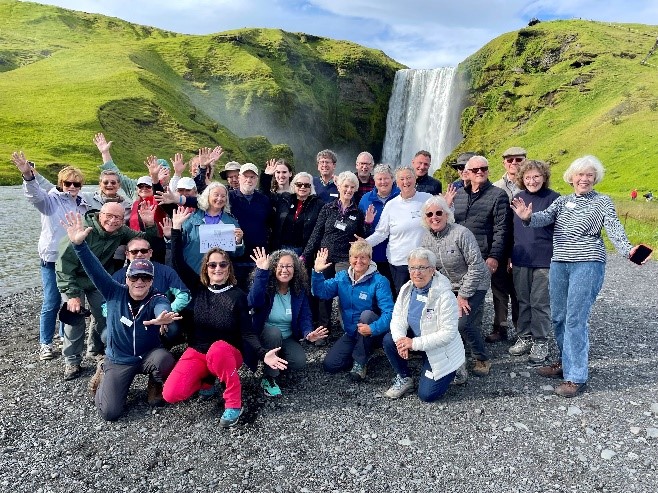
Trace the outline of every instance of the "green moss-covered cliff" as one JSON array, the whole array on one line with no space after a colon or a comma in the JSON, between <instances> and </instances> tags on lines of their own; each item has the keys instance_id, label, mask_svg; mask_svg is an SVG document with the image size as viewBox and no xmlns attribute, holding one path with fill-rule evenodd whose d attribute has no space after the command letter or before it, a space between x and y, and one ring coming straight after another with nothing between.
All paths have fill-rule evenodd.
<instances>
[{"instance_id":1,"label":"green moss-covered cliff","mask_svg":"<svg viewBox=\"0 0 658 493\"><path fill-rule=\"evenodd\" d=\"M40 165L41 172L51 177L63 163L77 165L95 177L99 156L91 140L95 132L103 131L114 142L113 154L120 167L134 174L142 172L145 157L152 154L167 158L180 151L188 157L199 147L221 145L227 150L222 160L252 161L260 165L269 157L286 157L294 161L297 169L312 168L316 151L331 146L351 161L360 149L379 154L383 142L388 101L396 69L403 67L380 52L351 43L273 29L245 29L204 36L183 35L102 16L12 0L0 0L0 122L0 183L17 183L16 171L7 158L13 150L20 149Z\"/></svg>"}]
</instances>

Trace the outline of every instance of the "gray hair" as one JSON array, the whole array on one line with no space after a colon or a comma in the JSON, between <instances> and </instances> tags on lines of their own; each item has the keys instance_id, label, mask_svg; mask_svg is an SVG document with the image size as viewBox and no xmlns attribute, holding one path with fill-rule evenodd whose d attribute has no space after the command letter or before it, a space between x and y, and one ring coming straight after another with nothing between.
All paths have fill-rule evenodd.
<instances>
[{"instance_id":1,"label":"gray hair","mask_svg":"<svg viewBox=\"0 0 658 493\"><path fill-rule=\"evenodd\" d=\"M411 175L415 177L415 172L413 168L411 166L405 165L406 166L401 166L395 169L395 177L397 180L398 175L402 172L406 171L410 173L411 173Z\"/></svg>"},{"instance_id":2,"label":"gray hair","mask_svg":"<svg viewBox=\"0 0 658 493\"><path fill-rule=\"evenodd\" d=\"M345 180L349 180L357 189L359 186L359 181L357 177L353 172L349 171L342 171L338 176L336 180L336 183L339 187Z\"/></svg>"},{"instance_id":3,"label":"gray hair","mask_svg":"<svg viewBox=\"0 0 658 493\"><path fill-rule=\"evenodd\" d=\"M230 206L229 195L227 187L223 184L219 182L211 182L204 190L198 198L198 208L204 211L207 211L209 207L209 198L210 192L216 188L223 188L226 193L226 204L223 211L230 212Z\"/></svg>"},{"instance_id":4,"label":"gray hair","mask_svg":"<svg viewBox=\"0 0 658 493\"><path fill-rule=\"evenodd\" d=\"M371 153L367 152L368 151L364 151L360 153L359 153L356 160L357 162L359 161L359 157L364 156L366 156L368 161L372 164L374 164L374 159Z\"/></svg>"},{"instance_id":5,"label":"gray hair","mask_svg":"<svg viewBox=\"0 0 658 493\"><path fill-rule=\"evenodd\" d=\"M450 224L455 222L454 213L448 205L446 199L441 195L434 195L425 202L421 207L422 220L421 221L422 226L429 230L429 226L426 215L427 209L431 206L436 206L444 212L447 216L447 223Z\"/></svg>"},{"instance_id":6,"label":"gray hair","mask_svg":"<svg viewBox=\"0 0 658 493\"><path fill-rule=\"evenodd\" d=\"M332 160L334 164L337 162L337 156L335 152L329 149L325 149L317 153L316 158L316 162L320 160L322 158L328 158Z\"/></svg>"},{"instance_id":7,"label":"gray hair","mask_svg":"<svg viewBox=\"0 0 658 493\"><path fill-rule=\"evenodd\" d=\"M422 247L419 247L412 250L409 254L407 260L408 264L412 260L427 260L428 264L434 267L437 263L437 258L435 254L430 250Z\"/></svg>"},{"instance_id":8,"label":"gray hair","mask_svg":"<svg viewBox=\"0 0 658 493\"><path fill-rule=\"evenodd\" d=\"M300 178L304 177L310 179L311 189L310 195L316 195L316 191L315 189L312 175L306 172L299 172L294 176L290 182L290 187L289 192L295 194L296 190L295 182Z\"/></svg>"},{"instance_id":9,"label":"gray hair","mask_svg":"<svg viewBox=\"0 0 658 493\"><path fill-rule=\"evenodd\" d=\"M602 163L594 155L586 155L586 156L574 160L564 173L563 178L566 183L573 185L573 176L588 169L593 169L595 173L594 185L598 184L603 179L604 173L604 169Z\"/></svg>"},{"instance_id":10,"label":"gray hair","mask_svg":"<svg viewBox=\"0 0 658 493\"><path fill-rule=\"evenodd\" d=\"M483 156L479 155L475 155L468 160L466 164L466 169L470 163L474 164L478 162L482 164L479 166L488 166L489 164L488 160Z\"/></svg>"},{"instance_id":11,"label":"gray hair","mask_svg":"<svg viewBox=\"0 0 658 493\"><path fill-rule=\"evenodd\" d=\"M378 164L373 170L373 175L381 174L385 173L390 175L393 179L394 178L394 174L390 165L381 163L383 164Z\"/></svg>"}]
</instances>

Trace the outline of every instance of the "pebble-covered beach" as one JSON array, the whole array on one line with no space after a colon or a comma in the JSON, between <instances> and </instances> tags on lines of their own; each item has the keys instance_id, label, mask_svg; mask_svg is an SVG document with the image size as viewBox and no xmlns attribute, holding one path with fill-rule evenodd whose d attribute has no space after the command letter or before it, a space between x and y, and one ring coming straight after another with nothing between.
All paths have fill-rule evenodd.
<instances>
[{"instance_id":1,"label":"pebble-covered beach","mask_svg":"<svg viewBox=\"0 0 658 493\"><path fill-rule=\"evenodd\" d=\"M586 393L573 399L560 398L551 391L558 382L541 378L523 357L509 357L506 344L492 345L493 365L490 377L471 377L465 386L451 388L443 400L434 404L421 403L414 394L394 402L382 396L394 374L381 352L370 362L366 383L354 384L345 374L326 375L319 364L327 349L308 346L309 370L280 380L284 397L271 401L262 396L258 379L245 371L243 393L247 410L237 427L227 430L218 427L223 404L220 398L152 409L146 403L146 377L137 377L128 398L128 412L115 424L102 421L87 394L87 382L93 373L93 363L87 360L83 377L69 382L62 381L62 357L44 363L37 360L39 288L0 298L0 490L8 492L258 492L439 492L658 492L658 261L639 267L613 254L608 263L605 285L595 305L591 326L590 377ZM490 298L484 320L491 321Z\"/></svg>"}]
</instances>

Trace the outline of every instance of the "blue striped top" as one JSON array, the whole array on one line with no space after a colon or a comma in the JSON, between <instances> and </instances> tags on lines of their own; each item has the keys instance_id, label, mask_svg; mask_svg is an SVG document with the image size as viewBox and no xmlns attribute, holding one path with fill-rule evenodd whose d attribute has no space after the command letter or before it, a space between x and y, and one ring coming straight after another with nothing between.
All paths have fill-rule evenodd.
<instances>
[{"instance_id":1,"label":"blue striped top","mask_svg":"<svg viewBox=\"0 0 658 493\"><path fill-rule=\"evenodd\" d=\"M610 198L595 191L582 195L571 194L559 197L546 209L532 214L529 224L532 227L542 227L555 223L555 227L553 239L553 254L552 261L566 262L589 261L606 262L606 252L601 233L604 227L610 240L621 255L628 257L632 246L628 240L623 227L619 220L613 203Z\"/></svg>"}]
</instances>

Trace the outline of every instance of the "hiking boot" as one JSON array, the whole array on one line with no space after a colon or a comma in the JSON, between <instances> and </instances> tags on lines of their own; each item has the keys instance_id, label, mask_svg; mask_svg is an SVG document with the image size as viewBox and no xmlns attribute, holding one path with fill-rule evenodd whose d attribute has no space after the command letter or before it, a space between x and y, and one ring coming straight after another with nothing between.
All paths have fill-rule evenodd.
<instances>
[{"instance_id":1,"label":"hiking boot","mask_svg":"<svg viewBox=\"0 0 658 493\"><path fill-rule=\"evenodd\" d=\"M570 398L574 397L585 390L586 383L576 383L569 381L565 381L554 389L556 394L566 398Z\"/></svg>"},{"instance_id":2,"label":"hiking boot","mask_svg":"<svg viewBox=\"0 0 658 493\"><path fill-rule=\"evenodd\" d=\"M509 354L513 356L520 356L527 353L531 351L533 345L532 338L527 338L519 337L516 343L508 349Z\"/></svg>"},{"instance_id":3,"label":"hiking boot","mask_svg":"<svg viewBox=\"0 0 658 493\"><path fill-rule=\"evenodd\" d=\"M273 377L264 377L261 381L261 386L263 390L266 397L276 398L282 395L280 388Z\"/></svg>"},{"instance_id":4,"label":"hiking boot","mask_svg":"<svg viewBox=\"0 0 658 493\"><path fill-rule=\"evenodd\" d=\"M39 356L39 360L41 361L45 361L52 360L54 357L53 347L52 344L42 344L40 345Z\"/></svg>"},{"instance_id":5,"label":"hiking boot","mask_svg":"<svg viewBox=\"0 0 658 493\"><path fill-rule=\"evenodd\" d=\"M81 366L78 364L69 365L71 364L65 364L64 374L63 376L65 381L73 380L81 375L82 371Z\"/></svg>"},{"instance_id":6,"label":"hiking boot","mask_svg":"<svg viewBox=\"0 0 658 493\"><path fill-rule=\"evenodd\" d=\"M483 361L479 360L475 360L475 364L471 372L477 376L485 376L489 375L491 367L491 363L489 360Z\"/></svg>"},{"instance_id":7,"label":"hiking boot","mask_svg":"<svg viewBox=\"0 0 658 493\"><path fill-rule=\"evenodd\" d=\"M547 343L543 342L533 342L533 344L528 358L529 362L534 363L543 363L548 357L548 347Z\"/></svg>"},{"instance_id":8,"label":"hiking boot","mask_svg":"<svg viewBox=\"0 0 658 493\"><path fill-rule=\"evenodd\" d=\"M227 428L231 427L237 424L240 417L244 409L240 408L226 408L222 415L220 419L220 426Z\"/></svg>"},{"instance_id":9,"label":"hiking boot","mask_svg":"<svg viewBox=\"0 0 658 493\"><path fill-rule=\"evenodd\" d=\"M92 401L94 401L97 390L99 387L102 380L104 374L103 369L104 358L97 362L97 366L95 374L91 378L88 383L88 388L90 395Z\"/></svg>"},{"instance_id":10,"label":"hiking boot","mask_svg":"<svg viewBox=\"0 0 658 493\"><path fill-rule=\"evenodd\" d=\"M163 387L162 383L157 382L149 378L147 389L147 401L150 406L157 407L165 405L166 401L164 399L162 395Z\"/></svg>"},{"instance_id":11,"label":"hiking boot","mask_svg":"<svg viewBox=\"0 0 658 493\"><path fill-rule=\"evenodd\" d=\"M563 378L563 371L561 362L557 362L547 366L543 366L537 369L537 373L541 376L549 378Z\"/></svg>"},{"instance_id":12,"label":"hiking boot","mask_svg":"<svg viewBox=\"0 0 658 493\"><path fill-rule=\"evenodd\" d=\"M468 379L468 371L466 367L466 363L463 363L457 370L454 378L451 383L451 384L456 385L462 385L466 383Z\"/></svg>"},{"instance_id":13,"label":"hiking boot","mask_svg":"<svg viewBox=\"0 0 658 493\"><path fill-rule=\"evenodd\" d=\"M365 380L366 374L366 365L361 365L355 361L350 372L350 376L353 381L358 382Z\"/></svg>"},{"instance_id":14,"label":"hiking boot","mask_svg":"<svg viewBox=\"0 0 658 493\"><path fill-rule=\"evenodd\" d=\"M490 343L495 343L507 340L507 327L504 326L494 325L492 331L489 335L485 337L485 342Z\"/></svg>"},{"instance_id":15,"label":"hiking boot","mask_svg":"<svg viewBox=\"0 0 658 493\"><path fill-rule=\"evenodd\" d=\"M413 390L414 386L412 377L402 377L401 375L397 374L393 381L392 386L385 392L385 396L392 399L396 399L400 398L410 391Z\"/></svg>"}]
</instances>

